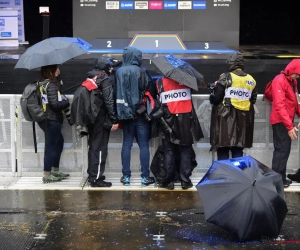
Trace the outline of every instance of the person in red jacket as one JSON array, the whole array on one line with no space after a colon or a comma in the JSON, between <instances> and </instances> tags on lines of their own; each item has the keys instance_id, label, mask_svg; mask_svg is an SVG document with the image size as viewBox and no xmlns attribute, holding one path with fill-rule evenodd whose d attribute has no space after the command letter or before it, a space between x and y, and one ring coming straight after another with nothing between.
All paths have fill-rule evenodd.
<instances>
[{"instance_id":1,"label":"person in red jacket","mask_svg":"<svg viewBox=\"0 0 300 250\"><path fill-rule=\"evenodd\" d=\"M291 149L291 141L297 138L297 128L294 124L294 118L296 114L300 118L300 101L298 93L297 82L300 72L300 59L293 59L280 74L275 77L272 82L272 98L273 96L272 108L270 118L270 122L272 126L273 134L273 140L274 148L272 162L272 169L282 175L282 178L284 187L288 187L293 182L286 178L286 168ZM290 175L287 176L292 179ZM300 123L298 125L299 128Z\"/></svg>"}]
</instances>

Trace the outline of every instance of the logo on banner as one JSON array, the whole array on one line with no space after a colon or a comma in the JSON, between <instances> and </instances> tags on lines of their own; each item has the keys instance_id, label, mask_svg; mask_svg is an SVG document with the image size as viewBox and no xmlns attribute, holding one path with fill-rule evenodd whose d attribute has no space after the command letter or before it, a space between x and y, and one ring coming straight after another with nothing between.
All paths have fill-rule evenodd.
<instances>
[{"instance_id":1,"label":"logo on banner","mask_svg":"<svg viewBox=\"0 0 300 250\"><path fill-rule=\"evenodd\" d=\"M119 9L119 1L106 1L106 9Z\"/></svg>"},{"instance_id":2,"label":"logo on banner","mask_svg":"<svg viewBox=\"0 0 300 250\"><path fill-rule=\"evenodd\" d=\"M21 5L21 1L19 0L15 0L15 5Z\"/></svg>"},{"instance_id":3,"label":"logo on banner","mask_svg":"<svg viewBox=\"0 0 300 250\"><path fill-rule=\"evenodd\" d=\"M161 1L149 1L149 9L163 9L163 2Z\"/></svg>"},{"instance_id":4,"label":"logo on banner","mask_svg":"<svg viewBox=\"0 0 300 250\"><path fill-rule=\"evenodd\" d=\"M5 26L5 19L0 19L0 26Z\"/></svg>"},{"instance_id":5,"label":"logo on banner","mask_svg":"<svg viewBox=\"0 0 300 250\"><path fill-rule=\"evenodd\" d=\"M134 7L134 6L133 2L125 2L121 1L120 9L133 9Z\"/></svg>"},{"instance_id":6,"label":"logo on banner","mask_svg":"<svg viewBox=\"0 0 300 250\"><path fill-rule=\"evenodd\" d=\"M206 9L206 1L194 1L193 4L193 9Z\"/></svg>"},{"instance_id":7,"label":"logo on banner","mask_svg":"<svg viewBox=\"0 0 300 250\"><path fill-rule=\"evenodd\" d=\"M148 1L135 1L135 9L148 9Z\"/></svg>"},{"instance_id":8,"label":"logo on banner","mask_svg":"<svg viewBox=\"0 0 300 250\"><path fill-rule=\"evenodd\" d=\"M171 2L165 1L164 4L164 9L177 9L177 2Z\"/></svg>"},{"instance_id":9,"label":"logo on banner","mask_svg":"<svg viewBox=\"0 0 300 250\"><path fill-rule=\"evenodd\" d=\"M192 2L190 1L178 1L178 9L192 9Z\"/></svg>"},{"instance_id":10,"label":"logo on banner","mask_svg":"<svg viewBox=\"0 0 300 250\"><path fill-rule=\"evenodd\" d=\"M12 37L12 33L10 32L1 32L1 37Z\"/></svg>"}]
</instances>

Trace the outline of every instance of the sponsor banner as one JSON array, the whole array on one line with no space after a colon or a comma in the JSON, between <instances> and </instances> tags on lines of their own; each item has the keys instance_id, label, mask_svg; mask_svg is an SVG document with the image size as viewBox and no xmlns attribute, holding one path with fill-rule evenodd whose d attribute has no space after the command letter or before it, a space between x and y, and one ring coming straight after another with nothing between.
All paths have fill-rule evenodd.
<instances>
[{"instance_id":1,"label":"sponsor banner","mask_svg":"<svg viewBox=\"0 0 300 250\"><path fill-rule=\"evenodd\" d=\"M120 4L120 9L134 9L134 5L133 1L121 1Z\"/></svg>"},{"instance_id":2,"label":"sponsor banner","mask_svg":"<svg viewBox=\"0 0 300 250\"><path fill-rule=\"evenodd\" d=\"M0 9L0 46L17 46L19 45L18 38L19 33L18 32L18 9L6 8L2 8L4 9Z\"/></svg>"},{"instance_id":3,"label":"sponsor banner","mask_svg":"<svg viewBox=\"0 0 300 250\"><path fill-rule=\"evenodd\" d=\"M178 9L192 9L192 1L178 1Z\"/></svg>"},{"instance_id":4,"label":"sponsor banner","mask_svg":"<svg viewBox=\"0 0 300 250\"><path fill-rule=\"evenodd\" d=\"M106 9L119 9L119 1L106 1Z\"/></svg>"},{"instance_id":5,"label":"sponsor banner","mask_svg":"<svg viewBox=\"0 0 300 250\"><path fill-rule=\"evenodd\" d=\"M158 10L163 9L163 2L161 1L149 1L149 9Z\"/></svg>"},{"instance_id":6,"label":"sponsor banner","mask_svg":"<svg viewBox=\"0 0 300 250\"><path fill-rule=\"evenodd\" d=\"M148 1L135 1L135 9L148 9Z\"/></svg>"},{"instance_id":7,"label":"sponsor banner","mask_svg":"<svg viewBox=\"0 0 300 250\"><path fill-rule=\"evenodd\" d=\"M23 4L23 0L0 0L0 11L2 7L3 8L10 8L17 9L18 11L17 19L18 23L18 41L20 42L24 42L25 40L24 23Z\"/></svg>"},{"instance_id":8,"label":"sponsor banner","mask_svg":"<svg viewBox=\"0 0 300 250\"><path fill-rule=\"evenodd\" d=\"M164 9L168 9L166 10L171 9L177 9L177 2L165 1L164 4Z\"/></svg>"},{"instance_id":9,"label":"sponsor banner","mask_svg":"<svg viewBox=\"0 0 300 250\"><path fill-rule=\"evenodd\" d=\"M193 9L206 9L206 1L193 1L193 7L192 5Z\"/></svg>"}]
</instances>

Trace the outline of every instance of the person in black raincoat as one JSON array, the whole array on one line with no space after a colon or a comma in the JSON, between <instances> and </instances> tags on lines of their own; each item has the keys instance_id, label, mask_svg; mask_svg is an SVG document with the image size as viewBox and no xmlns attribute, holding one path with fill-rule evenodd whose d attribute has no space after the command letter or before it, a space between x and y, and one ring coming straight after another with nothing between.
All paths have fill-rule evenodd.
<instances>
[{"instance_id":1,"label":"person in black raincoat","mask_svg":"<svg viewBox=\"0 0 300 250\"><path fill-rule=\"evenodd\" d=\"M210 135L210 142L213 150L217 150L217 156L218 160L229 159L229 151L231 151L232 158L241 157L243 156L243 148L252 148L254 127L254 107L257 97L257 91L256 82L252 76L243 71L244 69L244 59L241 53L237 52L228 58L226 62L227 68L227 72L220 75L219 80L215 83L214 94L210 94L210 101L213 105L211 118Z\"/></svg>"},{"instance_id":2,"label":"person in black raincoat","mask_svg":"<svg viewBox=\"0 0 300 250\"><path fill-rule=\"evenodd\" d=\"M174 187L174 182L176 179L176 161L178 152L180 152L179 175L181 182L182 189L192 188L193 184L190 179L193 168L194 151L192 145L204 137L193 104L191 94L191 90L188 86L181 85L177 82L169 78L163 77L158 79L156 84L159 97L161 104L161 109L163 114L161 118L157 120L157 129L155 133L159 135L162 139L162 143L164 152L164 163L165 175L162 179L161 187L172 190Z\"/></svg>"},{"instance_id":3,"label":"person in black raincoat","mask_svg":"<svg viewBox=\"0 0 300 250\"><path fill-rule=\"evenodd\" d=\"M87 127L88 135L88 143L89 147L88 154L88 167L87 171L88 175L88 179L92 187L110 187L113 183L104 181L105 179L104 173L107 156L110 131L115 131L118 127L118 121L115 107L113 90L114 86L114 81L109 77L113 69L112 64L108 58L104 57L101 57L95 61L95 68L87 73L87 80L76 90L72 104L71 111L71 123Z\"/></svg>"}]
</instances>

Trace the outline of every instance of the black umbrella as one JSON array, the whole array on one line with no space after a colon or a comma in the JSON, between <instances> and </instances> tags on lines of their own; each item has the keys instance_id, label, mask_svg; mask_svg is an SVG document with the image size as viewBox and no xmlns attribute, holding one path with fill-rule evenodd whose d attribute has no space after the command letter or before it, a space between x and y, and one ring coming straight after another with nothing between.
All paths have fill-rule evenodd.
<instances>
[{"instance_id":1,"label":"black umbrella","mask_svg":"<svg viewBox=\"0 0 300 250\"><path fill-rule=\"evenodd\" d=\"M196 187L202 201L206 220L224 229L242 242L249 240L261 239L264 237L277 237L280 231L283 222L288 210L285 202L283 184L281 175L275 172L260 162L250 156L226 160L215 161Z\"/></svg>"},{"instance_id":2,"label":"black umbrella","mask_svg":"<svg viewBox=\"0 0 300 250\"><path fill-rule=\"evenodd\" d=\"M178 58L173 55L169 55L165 56L159 56L152 59L151 61L161 72L164 76L174 80L178 82L183 85L187 86L197 91L198 91L199 88L207 88L207 84L205 82L203 75L194 69L191 65L184 61Z\"/></svg>"},{"instance_id":3,"label":"black umbrella","mask_svg":"<svg viewBox=\"0 0 300 250\"><path fill-rule=\"evenodd\" d=\"M91 46L89 43L80 38L74 37L53 37L44 40L35 44L27 49L24 54L22 54L15 67L15 69L18 68L33 69L48 65L62 64L68 60L86 53Z\"/></svg>"}]
</instances>

